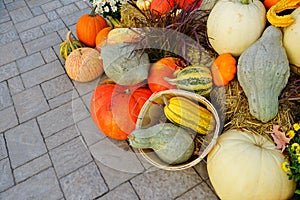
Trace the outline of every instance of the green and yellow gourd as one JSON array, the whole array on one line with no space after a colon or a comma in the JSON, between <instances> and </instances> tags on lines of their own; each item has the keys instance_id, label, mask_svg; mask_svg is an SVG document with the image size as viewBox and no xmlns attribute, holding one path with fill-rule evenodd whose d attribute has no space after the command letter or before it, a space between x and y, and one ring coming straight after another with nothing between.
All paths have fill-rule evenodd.
<instances>
[{"instance_id":1,"label":"green and yellow gourd","mask_svg":"<svg viewBox=\"0 0 300 200\"><path fill-rule=\"evenodd\" d=\"M84 47L84 45L78 40L72 39L71 34L73 33L70 31L69 30L66 36L66 40L61 43L60 46L60 55L63 59L67 60L66 59L70 53L74 50L78 48Z\"/></svg>"},{"instance_id":2,"label":"green and yellow gourd","mask_svg":"<svg viewBox=\"0 0 300 200\"><path fill-rule=\"evenodd\" d=\"M135 148L146 149L150 148L154 150L154 151L160 159L166 163L171 164L179 164L187 161L192 155L194 151L194 146L195 148L194 142L191 136L186 130L171 123L160 123L162 124L157 124L148 128L142 129L136 129L128 136L128 140L130 145Z\"/></svg>"},{"instance_id":3,"label":"green and yellow gourd","mask_svg":"<svg viewBox=\"0 0 300 200\"><path fill-rule=\"evenodd\" d=\"M254 117L263 122L266 122L272 119L277 115L279 103L278 98L282 90L287 84L290 73L289 63L286 52L282 44L282 33L280 29L273 26L268 26L264 32L261 38L243 52L238 61L237 70L237 74L238 80L246 95L248 100L250 112Z\"/></svg>"},{"instance_id":4,"label":"green and yellow gourd","mask_svg":"<svg viewBox=\"0 0 300 200\"><path fill-rule=\"evenodd\" d=\"M215 124L215 120L211 112L207 109L199 105L184 97L183 97L175 96L177 97L172 97L166 104L164 108L164 112L168 120L175 124L178 124L191 129L196 132L200 134L205 135L214 129Z\"/></svg>"},{"instance_id":5,"label":"green and yellow gourd","mask_svg":"<svg viewBox=\"0 0 300 200\"><path fill-rule=\"evenodd\" d=\"M165 76L165 80L174 85L179 89L191 91L193 91L198 94L204 96L208 95L211 91L212 87L212 78L211 73L209 68L203 66L199 66L191 65L192 66L188 66L181 70L176 71L174 75L176 77L175 79L171 79Z\"/></svg>"}]
</instances>

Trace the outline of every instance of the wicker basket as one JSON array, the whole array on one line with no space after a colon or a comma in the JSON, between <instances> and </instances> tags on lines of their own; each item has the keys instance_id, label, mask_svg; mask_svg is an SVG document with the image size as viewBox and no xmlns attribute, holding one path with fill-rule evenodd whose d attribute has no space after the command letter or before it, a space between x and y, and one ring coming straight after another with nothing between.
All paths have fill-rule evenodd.
<instances>
[{"instance_id":1,"label":"wicker basket","mask_svg":"<svg viewBox=\"0 0 300 200\"><path fill-rule=\"evenodd\" d=\"M168 99L175 96L180 96L188 98L192 100L197 101L211 111L216 121L214 130L213 130L204 136L203 144L202 142L200 149L201 154L198 156L192 156L192 158L186 162L181 164L175 165L170 165L161 161L152 149L139 149L139 151L144 158L150 163L155 166L161 169L168 170L181 170L186 169L195 165L199 163L210 151L215 144L217 139L220 132L220 120L217 112L211 103L205 98L195 93L182 90L172 89L174 90L167 90L155 93L148 99L140 111L136 125L136 128L146 128L167 120L164 114L163 108L165 104L164 103L163 96Z\"/></svg>"}]
</instances>

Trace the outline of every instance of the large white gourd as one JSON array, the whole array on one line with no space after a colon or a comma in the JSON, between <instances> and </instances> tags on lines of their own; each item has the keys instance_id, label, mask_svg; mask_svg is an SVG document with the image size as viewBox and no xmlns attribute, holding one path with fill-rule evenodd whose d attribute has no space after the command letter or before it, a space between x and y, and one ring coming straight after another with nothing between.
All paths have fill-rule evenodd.
<instances>
[{"instance_id":1,"label":"large white gourd","mask_svg":"<svg viewBox=\"0 0 300 200\"><path fill-rule=\"evenodd\" d=\"M285 161L281 151L275 148L275 144L271 141L261 135L257 135L244 131L232 129L223 133L218 139L216 144L212 150L208 155L207 162L207 169L210 180L218 196L223 200L286 200L292 197L295 190L295 181L289 180L287 175L281 168L281 164Z\"/></svg>"},{"instance_id":2,"label":"large white gourd","mask_svg":"<svg viewBox=\"0 0 300 200\"><path fill-rule=\"evenodd\" d=\"M242 52L258 39L262 33L265 27L266 21L266 11L264 6L261 1L257 0L219 0L212 9L208 17L207 24L207 32L210 43L214 49L218 54L226 53L230 53L235 56L239 56Z\"/></svg>"},{"instance_id":3,"label":"large white gourd","mask_svg":"<svg viewBox=\"0 0 300 200\"><path fill-rule=\"evenodd\" d=\"M298 8L292 12L292 15L295 20L295 22L291 25L283 29L283 46L285 47L288 57L290 63L299 67L300 65L300 7Z\"/></svg>"}]
</instances>

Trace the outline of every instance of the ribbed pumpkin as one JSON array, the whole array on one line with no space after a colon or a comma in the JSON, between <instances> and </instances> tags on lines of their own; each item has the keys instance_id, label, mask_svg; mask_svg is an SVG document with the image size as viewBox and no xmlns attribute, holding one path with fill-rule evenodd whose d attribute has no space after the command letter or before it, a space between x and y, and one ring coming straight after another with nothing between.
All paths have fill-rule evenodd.
<instances>
[{"instance_id":1,"label":"ribbed pumpkin","mask_svg":"<svg viewBox=\"0 0 300 200\"><path fill-rule=\"evenodd\" d=\"M73 40L71 36L72 32L70 31L69 30L66 36L66 40L61 43L60 46L60 56L64 59L66 59L69 54L74 50L76 49L85 46L79 41L74 39Z\"/></svg>"},{"instance_id":2,"label":"ribbed pumpkin","mask_svg":"<svg viewBox=\"0 0 300 200\"><path fill-rule=\"evenodd\" d=\"M95 9L94 7L90 14L85 14L81 16L78 20L76 24L76 33L79 40L87 46L91 47L95 47L96 45L95 40L97 35L99 31L108 26L106 21L103 17L98 14L95 13Z\"/></svg>"},{"instance_id":3,"label":"ribbed pumpkin","mask_svg":"<svg viewBox=\"0 0 300 200\"><path fill-rule=\"evenodd\" d=\"M112 81L108 81L97 86L93 93L90 105L91 116L94 122L101 131L106 135L111 138L119 140L126 140L128 135L135 129L135 126L140 110L152 93L145 85L140 84L132 86L123 86L113 83Z\"/></svg>"},{"instance_id":4,"label":"ribbed pumpkin","mask_svg":"<svg viewBox=\"0 0 300 200\"><path fill-rule=\"evenodd\" d=\"M103 65L102 60L98 51L92 48L88 47L82 47L84 48L79 48L73 51L67 58L65 64L65 68L68 75L71 79L80 82L87 82L95 79L100 76L103 72Z\"/></svg>"}]
</instances>

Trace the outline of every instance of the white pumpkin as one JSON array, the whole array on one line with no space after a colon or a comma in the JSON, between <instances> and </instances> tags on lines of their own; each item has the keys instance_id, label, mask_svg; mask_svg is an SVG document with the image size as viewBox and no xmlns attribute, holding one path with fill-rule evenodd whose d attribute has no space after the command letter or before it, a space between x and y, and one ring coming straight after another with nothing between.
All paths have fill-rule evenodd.
<instances>
[{"instance_id":1,"label":"white pumpkin","mask_svg":"<svg viewBox=\"0 0 300 200\"><path fill-rule=\"evenodd\" d=\"M275 148L274 143L261 135L256 135L249 132L245 132L238 130L229 130L221 135L218 139L216 144L212 150L208 155L207 160L207 169L210 180L218 196L223 200L285 200L291 198L295 190L296 185L294 181L289 180L287 175L281 168L281 164L285 161L281 151Z\"/></svg>"},{"instance_id":2,"label":"white pumpkin","mask_svg":"<svg viewBox=\"0 0 300 200\"><path fill-rule=\"evenodd\" d=\"M292 12L292 15L295 20L295 22L291 25L283 29L283 44L286 50L288 57L290 63L297 66L300 66L300 7L297 8L297 9Z\"/></svg>"},{"instance_id":3,"label":"white pumpkin","mask_svg":"<svg viewBox=\"0 0 300 200\"><path fill-rule=\"evenodd\" d=\"M266 21L266 11L264 6L261 1L257 0L219 0L212 9L208 17L207 24L207 32L210 43L214 49L218 54L226 53L230 53L235 56L239 56L242 52L258 39L261 35L265 27ZM247 4L243 2L249 2Z\"/></svg>"}]
</instances>

